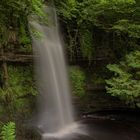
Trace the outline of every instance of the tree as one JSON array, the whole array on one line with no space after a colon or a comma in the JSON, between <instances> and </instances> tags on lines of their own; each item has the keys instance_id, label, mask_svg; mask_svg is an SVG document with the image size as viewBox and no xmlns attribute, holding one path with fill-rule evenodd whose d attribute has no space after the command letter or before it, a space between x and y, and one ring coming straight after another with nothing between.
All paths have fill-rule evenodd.
<instances>
[{"instance_id":1,"label":"tree","mask_svg":"<svg viewBox=\"0 0 140 140\"><path fill-rule=\"evenodd\" d=\"M126 103L136 107L139 106L140 106L140 51L136 51L131 53L127 55L126 54L125 60L120 62L119 64L111 64L106 67L109 69L112 73L113 71L113 76L111 79L107 80L106 81L106 82L108 86L106 87L107 91L107 93L111 94L111 95L119 97L122 100L126 102Z\"/></svg>"},{"instance_id":2,"label":"tree","mask_svg":"<svg viewBox=\"0 0 140 140\"><path fill-rule=\"evenodd\" d=\"M110 48L116 60L122 57L131 51L135 49L139 49L139 45L138 41L140 37L140 4L138 0L85 0L87 1L79 0L75 0L61 1L61 2L56 0L56 4L60 18L65 25L67 33L67 48L72 58L80 52L84 58L93 59L95 52L98 47Z\"/></svg>"}]
</instances>

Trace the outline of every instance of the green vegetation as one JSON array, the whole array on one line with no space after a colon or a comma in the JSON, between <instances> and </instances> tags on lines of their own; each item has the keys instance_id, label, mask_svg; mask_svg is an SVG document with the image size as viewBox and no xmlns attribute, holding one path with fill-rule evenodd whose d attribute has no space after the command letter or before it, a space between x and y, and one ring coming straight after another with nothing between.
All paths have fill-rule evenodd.
<instances>
[{"instance_id":1,"label":"green vegetation","mask_svg":"<svg viewBox=\"0 0 140 140\"><path fill-rule=\"evenodd\" d=\"M31 45L31 39L29 33L28 24L28 20L30 20L32 15L37 15L41 18L46 19L46 17L43 11L43 7L42 2L41 0L28 0L30 1L24 0L16 0L18 1L12 0L6 0L8 1L1 0L0 3L0 25L1 26L0 33L0 48L8 49L14 49L12 48L18 49L17 46L21 46L21 48L26 46L27 47Z\"/></svg>"},{"instance_id":2,"label":"green vegetation","mask_svg":"<svg viewBox=\"0 0 140 140\"><path fill-rule=\"evenodd\" d=\"M15 140L16 138L15 131L15 127L16 129L15 123L11 122L10 122L6 124L2 127L1 138L3 140Z\"/></svg>"},{"instance_id":3,"label":"green vegetation","mask_svg":"<svg viewBox=\"0 0 140 140\"><path fill-rule=\"evenodd\" d=\"M32 98L36 95L35 85L34 84L33 78L32 67L26 66L22 67L16 66L17 67L11 66L9 66L8 69L8 73L9 75L7 85L6 87L0 88L0 106L2 107L1 109L1 113L4 114L4 112L9 112L9 114L8 116L13 118L14 116L18 115L18 113L26 114L26 116L30 113L30 109L28 105L29 105L29 97L33 97ZM13 113L17 112L16 113L16 114Z\"/></svg>"},{"instance_id":4,"label":"green vegetation","mask_svg":"<svg viewBox=\"0 0 140 140\"><path fill-rule=\"evenodd\" d=\"M106 81L108 85L107 89L106 87L108 93L112 94L113 96L117 96L121 99L124 100L128 105L128 103L135 107L138 107L140 104L140 69L140 51L135 51L135 52L128 54L125 58L125 60L120 62L120 64L111 64L107 66L109 70L113 72L114 74L112 78Z\"/></svg>"},{"instance_id":5,"label":"green vegetation","mask_svg":"<svg viewBox=\"0 0 140 140\"><path fill-rule=\"evenodd\" d=\"M85 58L91 59L95 58L96 51L100 48L110 48L111 52L114 57L113 59L118 59L128 52L135 49L139 49L138 39L140 38L140 13L139 15L140 9L140 5L139 1L135 0L94 0L80 1L74 0L62 1L60 2L56 0L56 4L58 9L58 12L63 21L63 24L65 24L67 33L67 49L70 54L69 54L73 60L76 54L81 55Z\"/></svg>"},{"instance_id":6,"label":"green vegetation","mask_svg":"<svg viewBox=\"0 0 140 140\"><path fill-rule=\"evenodd\" d=\"M139 96L140 93L139 88L139 84L138 73L132 65L131 68L129 63L137 64L135 59L136 52L138 53L140 49L139 38L140 40L140 2L137 0L89 0L85 1L81 0L74 0L62 1L60 2L56 0L56 6L63 25L65 25L66 37L66 48L71 61L73 61L78 58L83 60L87 59L90 61L89 66L97 67L93 64L93 60L98 61L98 59L106 61L107 58L109 61L99 65L102 65L101 69L88 75L94 75L92 80L90 77L90 82L94 85L103 84L104 82L104 78L107 79L110 77L110 72L105 70L106 65L110 63L118 63L114 65L108 65L108 69L118 75L107 81L107 92L114 96L117 96L128 104L132 106L138 106L140 101ZM139 63L140 59L138 56L137 60ZM105 74L100 75L101 71Z\"/></svg>"},{"instance_id":7,"label":"green vegetation","mask_svg":"<svg viewBox=\"0 0 140 140\"><path fill-rule=\"evenodd\" d=\"M64 44L69 64L74 66L70 66L69 74L73 96L76 96L82 103L82 109L87 108L86 112L93 111L95 106L90 105L95 101L98 102L99 94L97 93L96 97L92 97L96 94L96 91L88 91L87 86L92 89L106 86L106 91L98 91L106 94L103 96L110 96L109 101L111 104L112 96L116 97L128 107L140 108L140 0L54 0L59 21L62 28L62 33L64 40ZM47 13L44 13L43 8L49 1L45 2L44 0L1 0L0 3L0 124L1 140L15 140L15 125L16 123L17 135L23 135L23 140L26 134L22 132L24 128L22 130L22 122L31 116L32 112L36 109L35 105L37 93L35 83L33 76L32 47L32 41L31 34L38 38L43 36L31 26L29 22L33 21L36 16L39 22L47 23ZM107 102L101 102L96 104L106 104ZM119 104L118 107L122 107ZM6 124L5 122L10 122Z\"/></svg>"},{"instance_id":8,"label":"green vegetation","mask_svg":"<svg viewBox=\"0 0 140 140\"><path fill-rule=\"evenodd\" d=\"M70 78L72 86L72 91L75 96L82 97L84 96L86 91L85 90L85 85L86 85L85 81L86 79L85 74L80 68L76 67L71 67L70 70Z\"/></svg>"}]
</instances>

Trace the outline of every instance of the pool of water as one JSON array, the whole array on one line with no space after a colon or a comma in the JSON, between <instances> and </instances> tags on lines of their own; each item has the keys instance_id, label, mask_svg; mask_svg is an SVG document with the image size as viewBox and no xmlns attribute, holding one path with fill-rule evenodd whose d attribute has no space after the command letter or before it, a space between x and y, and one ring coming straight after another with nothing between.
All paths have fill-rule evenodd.
<instances>
[{"instance_id":1,"label":"pool of water","mask_svg":"<svg viewBox=\"0 0 140 140\"><path fill-rule=\"evenodd\" d=\"M117 115L119 114L99 114L94 115L84 116L83 122L88 126L89 136L84 136L79 137L79 140L140 140L140 115L134 113L126 114L121 113L121 114Z\"/></svg>"},{"instance_id":2,"label":"pool of water","mask_svg":"<svg viewBox=\"0 0 140 140\"><path fill-rule=\"evenodd\" d=\"M122 114L98 114L83 116L82 123L87 127L88 135L75 135L75 136L71 138L66 138L62 140L140 140L140 116L135 114L126 114L120 113Z\"/></svg>"},{"instance_id":3,"label":"pool of water","mask_svg":"<svg viewBox=\"0 0 140 140\"><path fill-rule=\"evenodd\" d=\"M86 129L88 133L88 135L73 135L72 137L68 137L63 139L62 138L58 140L140 140L140 113L134 112L114 111L109 112L105 111L106 112L95 113L83 115L82 116L80 119L81 120L80 123L84 125L81 126L85 126L82 129L86 127ZM41 140L41 137L28 137L31 131L27 131L29 132L29 134L26 134L26 138L18 138L18 140ZM50 138L52 139L48 138L44 140L57 140L59 139Z\"/></svg>"},{"instance_id":4,"label":"pool of water","mask_svg":"<svg viewBox=\"0 0 140 140\"><path fill-rule=\"evenodd\" d=\"M88 137L92 140L140 140L140 125L137 124L133 122L125 122L113 120L91 120L86 124L88 124L90 132L90 137Z\"/></svg>"}]
</instances>

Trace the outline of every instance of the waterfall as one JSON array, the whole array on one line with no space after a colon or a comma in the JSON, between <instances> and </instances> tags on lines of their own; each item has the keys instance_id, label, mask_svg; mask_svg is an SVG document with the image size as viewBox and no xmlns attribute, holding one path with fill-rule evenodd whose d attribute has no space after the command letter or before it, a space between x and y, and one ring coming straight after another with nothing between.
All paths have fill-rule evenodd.
<instances>
[{"instance_id":1,"label":"waterfall","mask_svg":"<svg viewBox=\"0 0 140 140\"><path fill-rule=\"evenodd\" d=\"M42 132L42 139L45 140L49 138L62 138L72 134L73 133L80 133L79 126L75 121L74 118L74 113L72 105L71 95L68 78L66 65L65 60L64 53L58 29L58 25L57 20L56 13L54 8L47 8L48 20L48 25L46 26L36 21L32 21L30 22L31 26L35 28L41 34L41 38L39 39L38 39L33 36L33 43L34 51L35 59L35 65L37 82L39 95L38 100L39 107L38 120L37 125L38 123L38 127Z\"/></svg>"}]
</instances>

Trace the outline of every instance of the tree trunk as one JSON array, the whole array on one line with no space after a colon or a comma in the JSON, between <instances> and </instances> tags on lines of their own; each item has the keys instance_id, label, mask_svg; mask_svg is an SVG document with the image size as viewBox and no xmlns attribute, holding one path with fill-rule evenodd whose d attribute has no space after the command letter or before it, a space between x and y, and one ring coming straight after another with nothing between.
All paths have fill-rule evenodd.
<instances>
[{"instance_id":1,"label":"tree trunk","mask_svg":"<svg viewBox=\"0 0 140 140\"><path fill-rule=\"evenodd\" d=\"M3 59L2 64L2 74L3 72L2 77L2 87L4 88L8 87L8 71L6 59L4 54L4 50L3 46L0 46L1 51L1 55Z\"/></svg>"}]
</instances>

